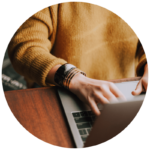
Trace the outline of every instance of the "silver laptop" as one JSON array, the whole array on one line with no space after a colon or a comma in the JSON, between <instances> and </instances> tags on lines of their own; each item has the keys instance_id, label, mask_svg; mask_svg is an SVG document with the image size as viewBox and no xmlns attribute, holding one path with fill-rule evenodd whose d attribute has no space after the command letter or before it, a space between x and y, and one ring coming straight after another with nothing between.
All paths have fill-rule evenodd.
<instances>
[{"instance_id":1,"label":"silver laptop","mask_svg":"<svg viewBox=\"0 0 150 150\"><path fill-rule=\"evenodd\" d=\"M137 113L141 106L145 96L145 94L142 94L138 96L134 96L130 93L136 88L138 81L126 81L128 82L115 83L116 85L122 92L126 97L128 101L122 102L112 103L105 105L98 104L99 110L101 110L101 115L98 117L95 116L87 105L83 104L76 96L67 90L66 90L62 88L58 88L58 93L64 109L70 128L77 148L81 148L85 146L86 147L94 145L99 144L108 140L116 135L120 132L130 123Z\"/></svg>"}]
</instances>

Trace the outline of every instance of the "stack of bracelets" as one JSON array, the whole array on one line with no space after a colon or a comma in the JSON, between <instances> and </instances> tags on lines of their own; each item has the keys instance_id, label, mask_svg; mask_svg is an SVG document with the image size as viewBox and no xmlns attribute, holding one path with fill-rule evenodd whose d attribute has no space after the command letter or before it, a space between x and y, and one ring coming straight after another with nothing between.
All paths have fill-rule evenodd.
<instances>
[{"instance_id":1,"label":"stack of bracelets","mask_svg":"<svg viewBox=\"0 0 150 150\"><path fill-rule=\"evenodd\" d=\"M86 74L79 69L77 68L73 65L67 63L63 65L59 67L59 68L56 72L54 78L54 80L58 85L67 89L69 89L69 85L72 78L78 73L80 73L86 76Z\"/></svg>"}]
</instances>

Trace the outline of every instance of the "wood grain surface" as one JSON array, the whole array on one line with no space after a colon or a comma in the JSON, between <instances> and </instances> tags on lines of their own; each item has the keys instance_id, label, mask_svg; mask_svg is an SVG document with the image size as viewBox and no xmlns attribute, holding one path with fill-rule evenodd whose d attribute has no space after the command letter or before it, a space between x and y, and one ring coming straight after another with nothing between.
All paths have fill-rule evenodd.
<instances>
[{"instance_id":1,"label":"wood grain surface","mask_svg":"<svg viewBox=\"0 0 150 150\"><path fill-rule=\"evenodd\" d=\"M44 87L42 88L38 88L22 90L13 91L9 91L5 92L5 96L8 104L12 112L17 119L22 125L24 127L31 133L38 138L42 140L51 144L63 147L73 148L75 146L65 115L60 101L56 91L56 87L50 87L52 88ZM138 80L141 78L139 77L135 77L137 78L133 78L114 80L110 80L116 83L118 82L131 81Z\"/></svg>"},{"instance_id":2,"label":"wood grain surface","mask_svg":"<svg viewBox=\"0 0 150 150\"><path fill-rule=\"evenodd\" d=\"M5 96L9 106L12 112L17 119L22 125L25 128L31 133L38 138L42 140L51 144L63 147L67 147L70 148L75 147L71 133L65 117L64 114L62 107L56 92L56 87L51 87L53 88L41 88L31 89L12 91L5 92Z\"/></svg>"}]
</instances>

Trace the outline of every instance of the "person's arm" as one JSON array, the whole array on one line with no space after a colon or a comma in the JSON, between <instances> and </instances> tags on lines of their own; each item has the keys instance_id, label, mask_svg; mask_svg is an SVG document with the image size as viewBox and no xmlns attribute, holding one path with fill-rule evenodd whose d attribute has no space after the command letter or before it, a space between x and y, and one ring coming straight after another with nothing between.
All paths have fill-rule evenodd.
<instances>
[{"instance_id":1,"label":"person's arm","mask_svg":"<svg viewBox=\"0 0 150 150\"><path fill-rule=\"evenodd\" d=\"M58 64L62 64L66 63L66 61L62 59L56 57L51 54L50 52L52 48L55 41L55 36L56 30L55 32L53 25L54 21L56 26L56 20L51 20L56 18L51 16L57 16L57 14L52 14L56 12L57 11L49 11L53 8L46 8L42 10L38 12L25 21L17 31L13 37L9 45L8 49L8 53L13 66L15 70L26 78L31 80L37 83L42 86L47 86L46 81L46 77L48 73L54 66Z\"/></svg>"},{"instance_id":2,"label":"person's arm","mask_svg":"<svg viewBox=\"0 0 150 150\"><path fill-rule=\"evenodd\" d=\"M120 99L125 100L125 98L124 96L116 86L111 82L99 80L92 79L85 76L79 73L77 73L72 79L69 85L69 90L73 93L82 101L87 104L96 115L99 115L100 113L100 112L97 106L97 103L105 104L110 102L111 100L114 101L118 101L117 97L118 98L122 98ZM51 69L48 74L47 77L46 81L53 84L57 85L54 80L54 77L56 72L59 68L62 65L57 65Z\"/></svg>"},{"instance_id":3,"label":"person's arm","mask_svg":"<svg viewBox=\"0 0 150 150\"><path fill-rule=\"evenodd\" d=\"M139 40L137 52L138 64L136 70L137 76L141 76L141 78L137 85L136 89L133 91L132 92L133 95L138 95L143 92L146 92L148 83L148 66L145 53L143 48Z\"/></svg>"},{"instance_id":4,"label":"person's arm","mask_svg":"<svg viewBox=\"0 0 150 150\"><path fill-rule=\"evenodd\" d=\"M62 64L59 64L55 66L48 72L48 74L46 78L46 82L49 83L56 85L58 84L54 81L54 77L56 72L59 68L61 65Z\"/></svg>"}]
</instances>

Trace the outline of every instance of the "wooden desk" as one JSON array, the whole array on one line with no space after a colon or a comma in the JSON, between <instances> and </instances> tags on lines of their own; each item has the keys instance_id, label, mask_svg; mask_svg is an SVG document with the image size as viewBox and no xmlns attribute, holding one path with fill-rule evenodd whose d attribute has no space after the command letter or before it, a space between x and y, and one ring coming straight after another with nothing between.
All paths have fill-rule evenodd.
<instances>
[{"instance_id":1,"label":"wooden desk","mask_svg":"<svg viewBox=\"0 0 150 150\"><path fill-rule=\"evenodd\" d=\"M53 87L49 88L39 88L22 90L5 92L5 96L9 106L14 115L21 124L31 133L40 139L51 144L63 147L68 147L70 148L75 147L71 133L66 119L64 114L63 109L58 96L56 92L56 87ZM131 80L138 80L141 78L130 78L132 79L127 79L115 80L112 82L119 82Z\"/></svg>"}]
</instances>

